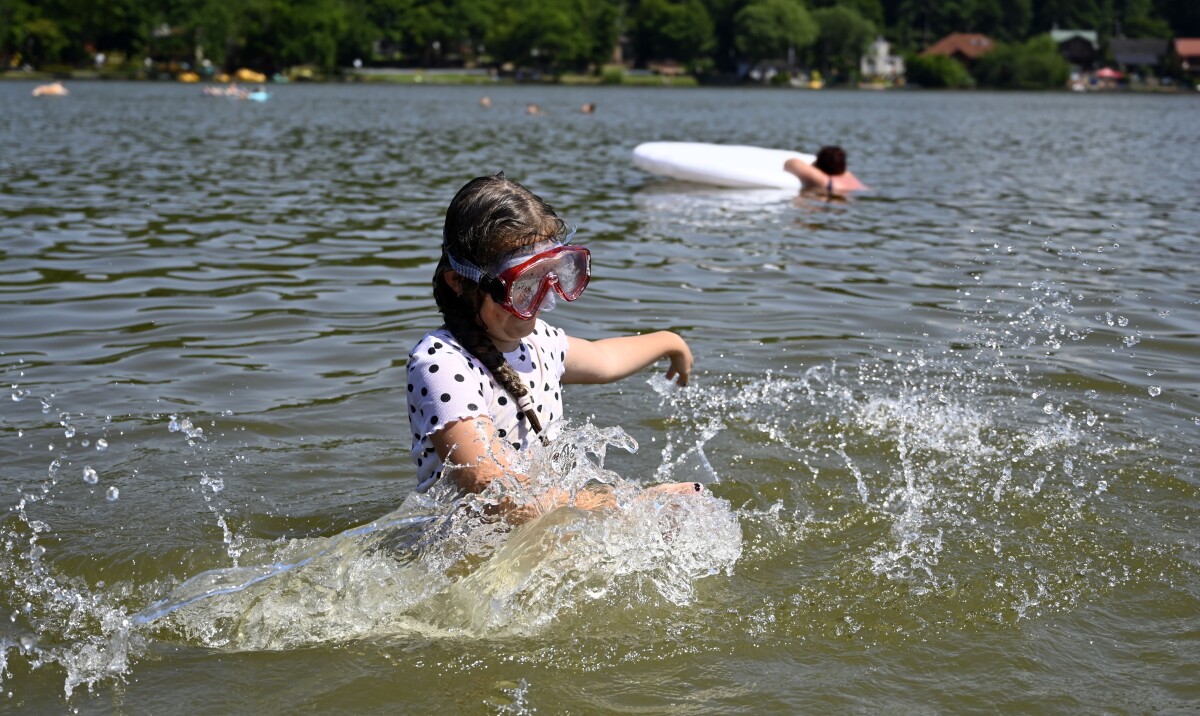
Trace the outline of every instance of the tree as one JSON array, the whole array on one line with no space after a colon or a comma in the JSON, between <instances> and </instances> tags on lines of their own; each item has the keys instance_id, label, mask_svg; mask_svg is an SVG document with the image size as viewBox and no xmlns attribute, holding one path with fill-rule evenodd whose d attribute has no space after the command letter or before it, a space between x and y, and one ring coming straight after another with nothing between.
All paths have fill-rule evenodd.
<instances>
[{"instance_id":1,"label":"tree","mask_svg":"<svg viewBox=\"0 0 1200 716\"><path fill-rule=\"evenodd\" d=\"M345 28L343 8L338 0L251 0L243 17L244 41L236 58L240 64L268 71L301 64L313 64L326 71L336 69L337 42Z\"/></svg>"},{"instance_id":2,"label":"tree","mask_svg":"<svg viewBox=\"0 0 1200 716\"><path fill-rule=\"evenodd\" d=\"M616 41L616 24L619 13L615 0L519 0L506 5L498 12L488 37L488 44L499 59L555 72L571 68L581 69L589 65L599 66L609 56Z\"/></svg>"},{"instance_id":3,"label":"tree","mask_svg":"<svg viewBox=\"0 0 1200 716\"><path fill-rule=\"evenodd\" d=\"M850 7L834 6L815 10L812 15L819 28L819 34L814 49L818 62L827 72L834 69L843 79L856 75L861 56L875 36L875 26Z\"/></svg>"},{"instance_id":4,"label":"tree","mask_svg":"<svg viewBox=\"0 0 1200 716\"><path fill-rule=\"evenodd\" d=\"M635 53L639 60L660 59L672 59L687 63L709 56L715 45L714 26L707 10L700 0L642 0L633 11L632 36Z\"/></svg>"},{"instance_id":5,"label":"tree","mask_svg":"<svg viewBox=\"0 0 1200 716\"><path fill-rule=\"evenodd\" d=\"M929 88L969 88L974 86L974 80L964 66L952 57L942 55L924 56L910 54L905 57L906 79L909 84Z\"/></svg>"},{"instance_id":6,"label":"tree","mask_svg":"<svg viewBox=\"0 0 1200 716\"><path fill-rule=\"evenodd\" d=\"M1058 48L1049 35L1041 35L1030 40L1022 45L1002 43L976 61L974 74L981 85L1005 89L1043 89L1063 87L1071 75L1070 65L1061 55Z\"/></svg>"},{"instance_id":7,"label":"tree","mask_svg":"<svg viewBox=\"0 0 1200 716\"><path fill-rule=\"evenodd\" d=\"M752 61L778 59L786 56L789 49L801 50L810 46L817 37L818 27L800 0L753 0L736 13L734 19L736 32L735 45L741 55Z\"/></svg>"}]
</instances>

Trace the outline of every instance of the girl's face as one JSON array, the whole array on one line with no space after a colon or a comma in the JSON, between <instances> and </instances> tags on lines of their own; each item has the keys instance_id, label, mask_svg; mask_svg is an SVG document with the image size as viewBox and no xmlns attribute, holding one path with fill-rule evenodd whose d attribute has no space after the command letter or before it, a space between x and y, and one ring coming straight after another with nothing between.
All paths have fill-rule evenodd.
<instances>
[{"instance_id":1,"label":"girl's face","mask_svg":"<svg viewBox=\"0 0 1200 716\"><path fill-rule=\"evenodd\" d=\"M485 296L479 314L489 336L501 351L507 352L516 348L519 341L531 334L536 325L537 315L527 321L518 318L495 302L491 296Z\"/></svg>"}]
</instances>

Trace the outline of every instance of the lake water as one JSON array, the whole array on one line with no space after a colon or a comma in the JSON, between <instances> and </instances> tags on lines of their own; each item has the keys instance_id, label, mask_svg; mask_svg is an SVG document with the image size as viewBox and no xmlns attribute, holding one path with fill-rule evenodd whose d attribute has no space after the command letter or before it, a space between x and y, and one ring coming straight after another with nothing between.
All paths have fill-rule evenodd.
<instances>
[{"instance_id":1,"label":"lake water","mask_svg":"<svg viewBox=\"0 0 1200 716\"><path fill-rule=\"evenodd\" d=\"M266 104L203 98L196 86L79 82L66 99L32 99L30 83L0 83L0 368L9 394L0 413L0 711L37 713L512 713L1145 712L1200 709L1200 494L1195 449L1200 432L1198 96L1165 96L522 87L275 86ZM468 178L501 170L549 200L594 253L595 277L584 298L547 316L581 338L669 328L687 337L697 360L691 387L672 390L656 368L610 386L571 386L565 396L578 464L629 491L667 479L707 482L710 498L595 517L564 510L517 531L445 522L442 542L422 527L447 516L413 498L403 375L408 347L438 322L429 291L446 203ZM712 190L649 177L631 166L630 150L645 140L693 140L800 149L840 143L871 194L834 205L775 191Z\"/></svg>"}]
</instances>

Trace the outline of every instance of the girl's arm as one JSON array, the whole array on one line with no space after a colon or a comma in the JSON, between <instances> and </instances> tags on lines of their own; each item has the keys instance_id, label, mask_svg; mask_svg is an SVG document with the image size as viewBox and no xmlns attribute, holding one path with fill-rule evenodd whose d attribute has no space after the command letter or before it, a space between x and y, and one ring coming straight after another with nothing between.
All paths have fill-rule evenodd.
<instances>
[{"instance_id":1,"label":"girl's arm","mask_svg":"<svg viewBox=\"0 0 1200 716\"><path fill-rule=\"evenodd\" d=\"M524 485L529 484L529 477L514 471L509 465L507 458L509 447L496 437L492 420L484 415L453 422L429 437L442 460L448 472L442 478L452 480L461 492L481 493L494 480L505 476ZM515 504L506 496L495 509L517 525L570 503L579 509L592 510L614 508L617 502L609 489L602 487L578 491L573 500L565 489L549 488L533 502L522 505ZM698 483L680 483L676 485L661 485L650 489L646 493L666 492L699 493L702 489Z\"/></svg>"},{"instance_id":2,"label":"girl's arm","mask_svg":"<svg viewBox=\"0 0 1200 716\"><path fill-rule=\"evenodd\" d=\"M665 357L670 359L670 366L666 375L668 379L676 379L679 385L686 385L692 368L693 358L688 346L682 338L673 332L662 331L644 335L615 337L592 341L568 336L568 348L562 382L567 383L609 383L626 377Z\"/></svg>"}]
</instances>

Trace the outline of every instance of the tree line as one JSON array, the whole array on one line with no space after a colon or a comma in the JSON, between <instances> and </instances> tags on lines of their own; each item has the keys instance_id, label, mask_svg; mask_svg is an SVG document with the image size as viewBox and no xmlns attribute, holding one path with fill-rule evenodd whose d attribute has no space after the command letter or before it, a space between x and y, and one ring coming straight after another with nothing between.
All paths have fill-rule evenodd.
<instances>
[{"instance_id":1,"label":"tree line","mask_svg":"<svg viewBox=\"0 0 1200 716\"><path fill-rule=\"evenodd\" d=\"M759 0L239 0L0 0L0 58L5 69L16 65L81 67L93 63L98 52L112 57L193 63L202 59L221 69L247 67L268 73L303 64L327 73L353 64L432 67L506 63L547 72L600 71L620 47L624 60L638 66L669 60L697 73L731 73L756 63L777 62L820 69L835 76L853 77L859 56L876 35L887 38L898 52L914 53L950 32L983 32L1011 48L1043 47L1033 40L1055 27L1098 31L1102 43L1113 36L1144 37L1200 36L1200 2L1189 0Z\"/></svg>"}]
</instances>

